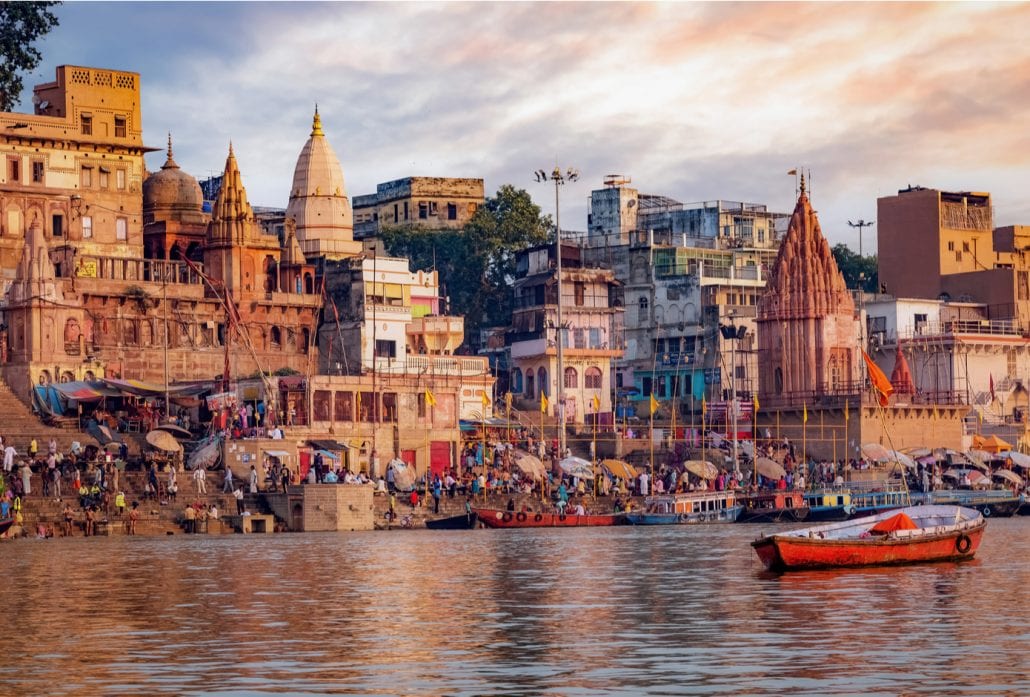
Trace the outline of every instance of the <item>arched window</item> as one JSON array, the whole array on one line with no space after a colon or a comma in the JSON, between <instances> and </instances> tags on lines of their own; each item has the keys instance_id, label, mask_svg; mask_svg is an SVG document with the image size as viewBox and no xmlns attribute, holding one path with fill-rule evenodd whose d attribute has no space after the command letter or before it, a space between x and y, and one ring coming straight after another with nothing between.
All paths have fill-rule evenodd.
<instances>
[{"instance_id":1,"label":"arched window","mask_svg":"<svg viewBox=\"0 0 1030 697\"><path fill-rule=\"evenodd\" d=\"M526 397L531 399L535 397L535 374L533 369L529 368L526 372L525 394Z\"/></svg>"},{"instance_id":2,"label":"arched window","mask_svg":"<svg viewBox=\"0 0 1030 697\"><path fill-rule=\"evenodd\" d=\"M515 368L512 372L512 393L517 394L522 393L523 389L523 377L521 369Z\"/></svg>"},{"instance_id":3,"label":"arched window","mask_svg":"<svg viewBox=\"0 0 1030 697\"><path fill-rule=\"evenodd\" d=\"M649 299L646 297L641 297L638 302L638 322L641 324L646 324L649 319Z\"/></svg>"},{"instance_id":4,"label":"arched window","mask_svg":"<svg viewBox=\"0 0 1030 697\"><path fill-rule=\"evenodd\" d=\"M270 332L270 339L271 349L280 349L282 340L281 329L276 326L272 326Z\"/></svg>"},{"instance_id":5,"label":"arched window","mask_svg":"<svg viewBox=\"0 0 1030 697\"><path fill-rule=\"evenodd\" d=\"M778 367L774 370L774 387L776 394L783 394L783 373L782 368Z\"/></svg>"},{"instance_id":6,"label":"arched window","mask_svg":"<svg viewBox=\"0 0 1030 697\"><path fill-rule=\"evenodd\" d=\"M304 273L304 292L307 294L314 294L314 282L313 277L311 273Z\"/></svg>"},{"instance_id":7,"label":"arched window","mask_svg":"<svg viewBox=\"0 0 1030 697\"><path fill-rule=\"evenodd\" d=\"M578 375L577 370L573 367L567 367L564 371L565 374L564 379L564 387L568 389L578 388Z\"/></svg>"},{"instance_id":8,"label":"arched window","mask_svg":"<svg viewBox=\"0 0 1030 697\"><path fill-rule=\"evenodd\" d=\"M601 389L603 385L603 375L601 370L596 367L588 367L585 372L585 387L588 389Z\"/></svg>"},{"instance_id":9,"label":"arched window","mask_svg":"<svg viewBox=\"0 0 1030 697\"><path fill-rule=\"evenodd\" d=\"M272 292L278 290L277 277L277 273L278 265L274 257L270 255L266 255L264 262L264 268L266 276L264 286L265 292Z\"/></svg>"},{"instance_id":10,"label":"arched window","mask_svg":"<svg viewBox=\"0 0 1030 697\"><path fill-rule=\"evenodd\" d=\"M301 333L301 341L298 346L299 353L307 353L310 345L311 337L310 330L306 328L302 328Z\"/></svg>"},{"instance_id":11,"label":"arched window","mask_svg":"<svg viewBox=\"0 0 1030 697\"><path fill-rule=\"evenodd\" d=\"M541 367L538 371L538 388L540 393L550 397L550 387L548 381L548 375L545 368Z\"/></svg>"}]
</instances>

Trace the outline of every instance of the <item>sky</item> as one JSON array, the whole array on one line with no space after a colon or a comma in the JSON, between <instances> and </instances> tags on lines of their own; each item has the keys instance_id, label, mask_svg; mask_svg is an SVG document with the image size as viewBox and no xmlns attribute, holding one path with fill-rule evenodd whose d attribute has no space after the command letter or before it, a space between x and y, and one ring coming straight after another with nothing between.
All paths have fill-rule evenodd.
<instances>
[{"instance_id":1,"label":"sky","mask_svg":"<svg viewBox=\"0 0 1030 697\"><path fill-rule=\"evenodd\" d=\"M589 195L609 173L624 175L642 192L668 196L685 203L718 199L766 203L774 211L791 212L795 199L794 167L811 171L810 192L826 237L858 249L858 233L846 221L876 219L876 199L913 184L953 191L991 191L997 225L1030 223L1030 4L1024 3L380 3L66 3L56 9L61 25L39 44L45 60L27 79L22 111L29 111L32 84L54 80L54 67L65 63L140 72L144 141L162 149L170 130L178 165L199 179L222 171L231 140L252 204L285 207L297 157L310 132L313 107L317 102L326 135L341 160L349 196L372 193L379 182L415 175L484 178L488 196L508 182L529 192L545 213L554 214L554 187L533 182L532 171L555 166L578 168L581 177L561 191L561 221L564 230L586 230ZM875 250L875 225L863 233L865 254ZM146 157L153 171L165 160L162 151Z\"/></svg>"}]
</instances>

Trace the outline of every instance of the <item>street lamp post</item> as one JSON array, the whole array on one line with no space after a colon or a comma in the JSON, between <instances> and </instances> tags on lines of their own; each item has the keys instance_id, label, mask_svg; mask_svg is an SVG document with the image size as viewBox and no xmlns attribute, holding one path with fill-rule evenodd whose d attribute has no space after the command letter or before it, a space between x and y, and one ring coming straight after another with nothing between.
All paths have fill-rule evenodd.
<instances>
[{"instance_id":1,"label":"street lamp post","mask_svg":"<svg viewBox=\"0 0 1030 697\"><path fill-rule=\"evenodd\" d=\"M537 182L553 181L555 189L555 222L556 236L557 312L557 408L559 427L558 439L559 443L559 460L563 457L566 445L565 407L564 392L563 329L565 329L562 314L562 258L559 197L559 188L567 182L576 181L579 177L579 171L568 167L564 173L557 165L549 174L544 170L538 170L533 173Z\"/></svg>"},{"instance_id":2,"label":"street lamp post","mask_svg":"<svg viewBox=\"0 0 1030 697\"><path fill-rule=\"evenodd\" d=\"M847 221L848 225L859 230L859 256L863 257L862 244L862 231L864 227L868 227L873 225L876 221L865 221L860 219L855 222Z\"/></svg>"},{"instance_id":3,"label":"street lamp post","mask_svg":"<svg viewBox=\"0 0 1030 697\"><path fill-rule=\"evenodd\" d=\"M730 404L732 431L732 456L734 471L739 471L738 452L738 417L736 385L736 354L737 344L746 334L746 326L742 325L738 327L734 324L734 310L728 310L727 315L731 324L720 326L720 333L724 339L731 341L731 364L730 379L731 395Z\"/></svg>"}]
</instances>

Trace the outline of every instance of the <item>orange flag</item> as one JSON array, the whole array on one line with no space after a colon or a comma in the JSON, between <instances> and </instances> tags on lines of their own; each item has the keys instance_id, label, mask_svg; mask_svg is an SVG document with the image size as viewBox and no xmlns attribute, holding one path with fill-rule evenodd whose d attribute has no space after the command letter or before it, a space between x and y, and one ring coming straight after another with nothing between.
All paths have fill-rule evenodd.
<instances>
[{"instance_id":1,"label":"orange flag","mask_svg":"<svg viewBox=\"0 0 1030 697\"><path fill-rule=\"evenodd\" d=\"M873 361L863 349L863 357L866 364L869 378L874 388L879 394L878 400L881 407L886 407L889 402L889 396L894 393L894 388L890 381L883 372Z\"/></svg>"}]
</instances>

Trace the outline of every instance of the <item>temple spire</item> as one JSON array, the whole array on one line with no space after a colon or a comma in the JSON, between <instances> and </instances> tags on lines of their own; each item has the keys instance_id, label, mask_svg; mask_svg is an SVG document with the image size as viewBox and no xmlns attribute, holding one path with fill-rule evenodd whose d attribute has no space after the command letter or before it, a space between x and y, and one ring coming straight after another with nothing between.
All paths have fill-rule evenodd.
<instances>
[{"instance_id":1,"label":"temple spire","mask_svg":"<svg viewBox=\"0 0 1030 697\"><path fill-rule=\"evenodd\" d=\"M178 169L179 167L173 158L172 139L171 133L168 131L167 158L167 161L163 164L161 169Z\"/></svg>"},{"instance_id":2,"label":"temple spire","mask_svg":"<svg viewBox=\"0 0 1030 697\"><path fill-rule=\"evenodd\" d=\"M318 108L317 103L315 106L311 136L324 136L324 133L322 129L322 125Z\"/></svg>"},{"instance_id":3,"label":"temple spire","mask_svg":"<svg viewBox=\"0 0 1030 697\"><path fill-rule=\"evenodd\" d=\"M800 194L805 196L806 191L805 174L802 170L800 181Z\"/></svg>"}]
</instances>

